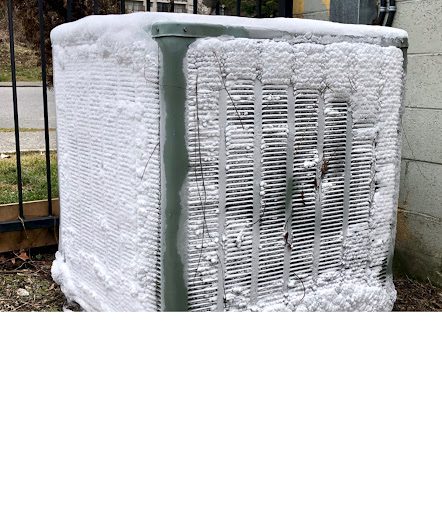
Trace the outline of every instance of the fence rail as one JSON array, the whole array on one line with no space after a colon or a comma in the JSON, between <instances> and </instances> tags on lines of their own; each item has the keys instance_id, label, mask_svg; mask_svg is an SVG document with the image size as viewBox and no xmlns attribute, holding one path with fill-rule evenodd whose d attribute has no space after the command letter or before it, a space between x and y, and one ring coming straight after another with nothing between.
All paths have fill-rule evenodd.
<instances>
[{"instance_id":1,"label":"fence rail","mask_svg":"<svg viewBox=\"0 0 442 512\"><path fill-rule=\"evenodd\" d=\"M48 66L46 52L46 40L48 28L45 24L45 15L47 6L45 0L34 0L27 3L27 9L35 9L35 15L38 22L39 51L41 74L43 115L46 193L46 201L45 214L36 216L27 215L29 208L25 208L26 203L23 197L23 185L22 158L20 134L19 103L18 99L14 26L14 0L7 0L6 5L7 24L9 35L9 48L15 144L16 165L17 207L18 214L16 219L0 217L0 237L8 233L21 231L25 238L33 238L28 236L28 230L48 229L54 231L58 225L58 210L54 212L52 194L50 134L48 108ZM67 0L65 10L65 16L62 22L68 22L76 19L76 13L80 9L82 13L88 10L90 14L101 14L104 2L108 7L111 0ZM275 14L285 17L292 17L293 0L275 0ZM114 9L117 13L122 14L130 10L129 3L124 0L115 0ZM245 0L236 0L231 14L241 16L244 12ZM254 1L255 17L263 17L263 0ZM224 6L220 0L216 0L211 9L213 14L217 15L224 11ZM194 14L201 14L198 0L193 0L190 9ZM167 0L169 12L175 12L175 0ZM150 0L142 4L147 11L151 9ZM0 243L0 253L4 247L11 248L10 244ZM28 242L15 249L27 246L32 242ZM21 105L22 110L26 110L26 105ZM130 4L135 5L133 0Z\"/></svg>"}]
</instances>

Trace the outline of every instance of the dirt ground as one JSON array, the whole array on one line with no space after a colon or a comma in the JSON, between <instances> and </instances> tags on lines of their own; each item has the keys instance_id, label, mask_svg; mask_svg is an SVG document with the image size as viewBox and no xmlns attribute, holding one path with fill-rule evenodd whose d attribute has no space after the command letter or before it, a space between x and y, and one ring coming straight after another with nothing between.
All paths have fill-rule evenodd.
<instances>
[{"instance_id":1,"label":"dirt ground","mask_svg":"<svg viewBox=\"0 0 442 512\"><path fill-rule=\"evenodd\" d=\"M63 307L68 305L58 285L54 283L51 277L50 270L54 255L53 249L42 252L34 250L0 255L0 311L63 311ZM395 284L398 294L396 303L393 311L442 311L442 289L433 286L429 283L421 283L404 276L395 278ZM71 304L68 309L73 309Z\"/></svg>"},{"instance_id":2,"label":"dirt ground","mask_svg":"<svg viewBox=\"0 0 442 512\"><path fill-rule=\"evenodd\" d=\"M442 311L442 288L435 287L430 283L423 283L413 280L406 276L402 276L400 277L395 277L394 281L397 292L397 299L393 311L418 311L422 312L427 311L431 312Z\"/></svg>"},{"instance_id":3,"label":"dirt ground","mask_svg":"<svg viewBox=\"0 0 442 512\"><path fill-rule=\"evenodd\" d=\"M23 251L9 254L0 254L0 311L62 311L65 299L58 285L53 282L50 272L52 262L54 257L53 252Z\"/></svg>"}]
</instances>

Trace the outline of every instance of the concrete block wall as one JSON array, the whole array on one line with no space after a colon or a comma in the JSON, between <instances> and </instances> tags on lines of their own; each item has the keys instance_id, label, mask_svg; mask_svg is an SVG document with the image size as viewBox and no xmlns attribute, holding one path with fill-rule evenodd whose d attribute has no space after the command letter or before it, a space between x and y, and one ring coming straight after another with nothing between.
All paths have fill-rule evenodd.
<instances>
[{"instance_id":1,"label":"concrete block wall","mask_svg":"<svg viewBox=\"0 0 442 512\"><path fill-rule=\"evenodd\" d=\"M393 26L409 31L408 67L404 117L403 126L402 166L397 235L395 255L397 267L411 276L442 286L442 30L442 0L397 0L397 14Z\"/></svg>"},{"instance_id":2,"label":"concrete block wall","mask_svg":"<svg viewBox=\"0 0 442 512\"><path fill-rule=\"evenodd\" d=\"M410 276L424 281L429 279L433 283L442 286L442 28L442 0L397 0L397 12L393 26L407 30L409 35L408 67L403 127L402 162L395 260L396 271L402 271ZM328 20L330 15L330 0L294 0L294 17Z\"/></svg>"}]
</instances>

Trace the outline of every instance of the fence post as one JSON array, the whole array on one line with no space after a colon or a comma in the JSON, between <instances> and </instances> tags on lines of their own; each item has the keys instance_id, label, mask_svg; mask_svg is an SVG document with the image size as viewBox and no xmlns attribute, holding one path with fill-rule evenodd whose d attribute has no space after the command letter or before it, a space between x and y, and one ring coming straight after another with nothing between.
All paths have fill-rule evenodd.
<instances>
[{"instance_id":1,"label":"fence post","mask_svg":"<svg viewBox=\"0 0 442 512\"><path fill-rule=\"evenodd\" d=\"M66 11L66 20L67 22L71 22L73 19L73 6L72 4L73 0L67 0Z\"/></svg>"},{"instance_id":2,"label":"fence post","mask_svg":"<svg viewBox=\"0 0 442 512\"><path fill-rule=\"evenodd\" d=\"M293 17L293 0L279 0L278 4L279 10L279 16L281 17L285 17L289 18Z\"/></svg>"},{"instance_id":3,"label":"fence post","mask_svg":"<svg viewBox=\"0 0 442 512\"><path fill-rule=\"evenodd\" d=\"M52 216L52 196L51 173L50 151L49 134L48 109L47 90L46 58L45 47L45 34L44 17L43 0L38 0L38 12L40 36L40 49L41 61L42 83L43 104L44 118L45 151L46 161L46 174L48 203L48 216Z\"/></svg>"},{"instance_id":4,"label":"fence post","mask_svg":"<svg viewBox=\"0 0 442 512\"><path fill-rule=\"evenodd\" d=\"M16 153L17 179L18 198L19 206L19 212L20 218L24 218L23 202L22 179L21 157L20 148L20 138L18 112L17 87L16 78L15 55L14 40L13 17L13 11L12 0L8 0L7 4L8 18L9 41L10 45L11 78L12 82L13 104L14 126L15 135Z\"/></svg>"}]
</instances>

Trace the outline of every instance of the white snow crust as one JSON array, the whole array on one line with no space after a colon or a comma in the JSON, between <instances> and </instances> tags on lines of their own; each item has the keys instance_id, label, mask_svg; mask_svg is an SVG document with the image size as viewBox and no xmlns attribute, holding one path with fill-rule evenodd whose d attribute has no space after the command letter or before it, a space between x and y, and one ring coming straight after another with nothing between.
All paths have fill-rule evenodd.
<instances>
[{"instance_id":1,"label":"white snow crust","mask_svg":"<svg viewBox=\"0 0 442 512\"><path fill-rule=\"evenodd\" d=\"M204 39L192 44L187 54L188 98L187 118L189 153L192 166L189 175L189 215L188 234L190 303L194 309L337 311L390 311L394 303L395 291L387 264L393 250L400 161L400 120L403 86L403 54L399 48L343 42L326 45L250 39L228 40ZM291 130L293 139L293 187L300 192L294 192L292 217L288 223L285 198L288 137ZM329 168L323 178L319 177L324 159L328 159ZM201 199L202 179L205 175L204 199ZM201 160L191 157L201 151ZM345 132L350 122L351 137ZM220 303L220 294L224 295L224 304ZM196 213L205 210L203 218Z\"/></svg>"},{"instance_id":2,"label":"white snow crust","mask_svg":"<svg viewBox=\"0 0 442 512\"><path fill-rule=\"evenodd\" d=\"M56 103L59 184L61 210L59 250L51 273L69 300L77 302L87 311L148 311L158 309L159 223L160 180L159 175L159 124L158 45L149 38L129 38L110 32L93 41L64 44L64 40L53 36L54 80Z\"/></svg>"},{"instance_id":3,"label":"white snow crust","mask_svg":"<svg viewBox=\"0 0 442 512\"><path fill-rule=\"evenodd\" d=\"M377 40L407 39L407 34L404 30L388 27L365 25L342 24L316 20L308 20L293 18L269 18L263 19L229 16L218 16L172 13L159 13L142 12L123 15L116 15L90 16L74 22L60 25L51 32L52 43L57 45L76 44L80 41L84 43L88 41L91 42L101 38L126 42L145 38L146 33L154 23L168 22L183 23L194 23L210 25L222 25L228 27L242 27L246 29L279 31L290 35L329 36L344 36Z\"/></svg>"}]
</instances>

